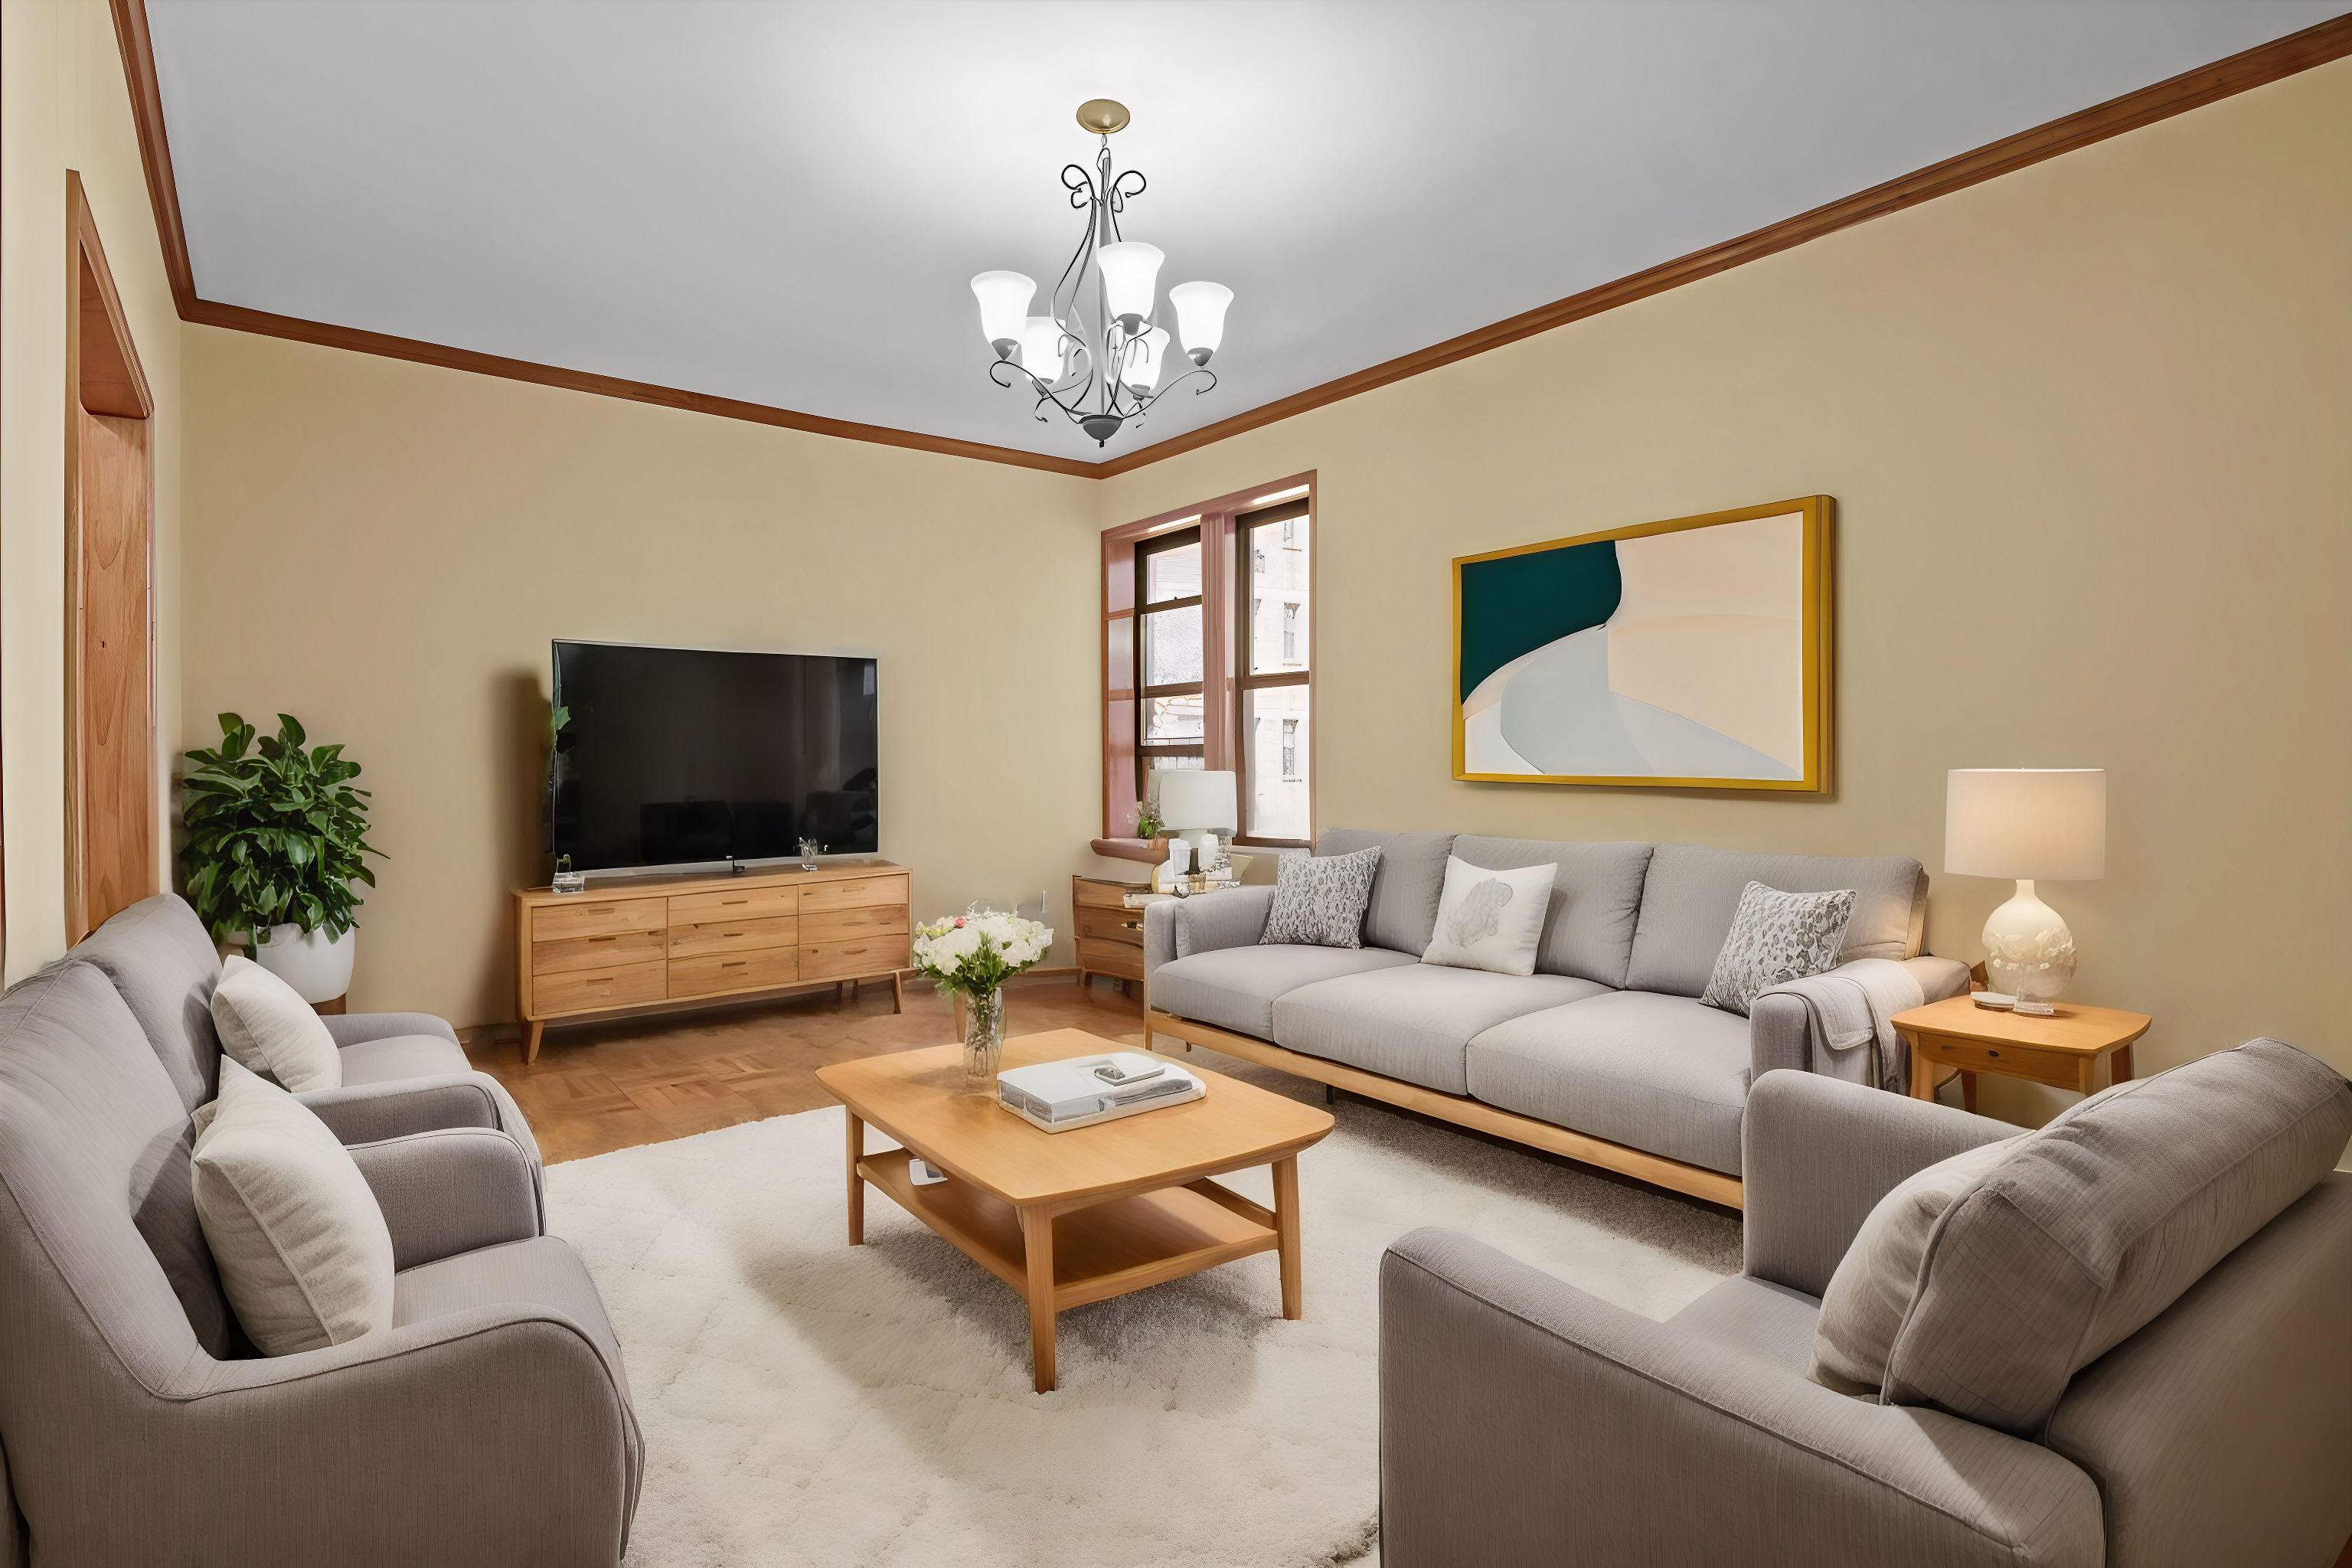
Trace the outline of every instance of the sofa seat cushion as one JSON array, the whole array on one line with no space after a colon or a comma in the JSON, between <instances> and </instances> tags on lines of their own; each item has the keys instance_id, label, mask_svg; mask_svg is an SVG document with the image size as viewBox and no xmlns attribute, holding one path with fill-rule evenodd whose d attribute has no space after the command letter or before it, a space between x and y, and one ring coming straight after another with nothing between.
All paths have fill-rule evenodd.
<instances>
[{"instance_id":1,"label":"sofa seat cushion","mask_svg":"<svg viewBox=\"0 0 2352 1568\"><path fill-rule=\"evenodd\" d=\"M1504 1020L1605 994L1607 988L1589 981L1557 975L1514 975L1421 963L1324 981L1291 991L1273 1005L1273 1039L1284 1047L1455 1095L1468 1093L1464 1054L1472 1037Z\"/></svg>"},{"instance_id":2,"label":"sofa seat cushion","mask_svg":"<svg viewBox=\"0 0 2352 1568\"><path fill-rule=\"evenodd\" d=\"M1150 976L1149 1002L1156 1009L1271 1041L1274 1037L1273 1006L1276 999L1305 985L1375 970L1418 964L1413 955L1377 947L1349 949L1285 944L1265 944L1198 952L1158 966Z\"/></svg>"},{"instance_id":3,"label":"sofa seat cushion","mask_svg":"<svg viewBox=\"0 0 2352 1568\"><path fill-rule=\"evenodd\" d=\"M469 1072L472 1068L462 1048L451 1040L433 1035L392 1036L341 1047L342 1082L345 1087Z\"/></svg>"},{"instance_id":4,"label":"sofa seat cushion","mask_svg":"<svg viewBox=\"0 0 2352 1568\"><path fill-rule=\"evenodd\" d=\"M1725 1279L1668 1321L1676 1328L1759 1362L1781 1373L1803 1377L1811 1361L1821 1302L1790 1287L1742 1275Z\"/></svg>"},{"instance_id":5,"label":"sofa seat cushion","mask_svg":"<svg viewBox=\"0 0 2352 1568\"><path fill-rule=\"evenodd\" d=\"M1735 1175L1740 1171L1740 1137L1750 1058L1748 1022L1687 997L1625 990L1522 1016L1487 1029L1472 1038L1466 1055L1467 1091L1480 1100L1599 1137Z\"/></svg>"}]
</instances>

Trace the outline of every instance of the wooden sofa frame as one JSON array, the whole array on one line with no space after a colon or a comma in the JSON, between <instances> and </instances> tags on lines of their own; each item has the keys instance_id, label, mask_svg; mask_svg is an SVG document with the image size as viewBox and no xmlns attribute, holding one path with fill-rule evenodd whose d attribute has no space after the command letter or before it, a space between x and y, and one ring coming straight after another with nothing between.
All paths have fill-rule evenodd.
<instances>
[{"instance_id":1,"label":"wooden sofa frame","mask_svg":"<svg viewBox=\"0 0 2352 1568\"><path fill-rule=\"evenodd\" d=\"M1744 1209L1743 1184L1738 1178L1591 1136L1465 1097L1451 1095L1337 1062L1293 1051L1248 1036L1167 1013L1150 1006L1147 996L1144 1024L1146 1050L1160 1051L1160 1035L1183 1041L1186 1051L1196 1045L1464 1127L1603 1168L1736 1209Z\"/></svg>"}]
</instances>

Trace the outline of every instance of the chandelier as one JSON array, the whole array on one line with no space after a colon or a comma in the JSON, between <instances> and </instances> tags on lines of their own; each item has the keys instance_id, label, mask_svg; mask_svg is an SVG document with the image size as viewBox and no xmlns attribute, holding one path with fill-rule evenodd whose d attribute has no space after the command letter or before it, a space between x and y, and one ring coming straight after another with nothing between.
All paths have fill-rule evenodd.
<instances>
[{"instance_id":1,"label":"chandelier","mask_svg":"<svg viewBox=\"0 0 2352 1568\"><path fill-rule=\"evenodd\" d=\"M1102 139L1092 170L1068 163L1060 174L1073 209L1087 213L1086 233L1046 301L1048 314L1030 315L1038 285L1024 273L999 270L981 273L970 284L980 305L982 330L997 357L987 374L1003 389L1025 385L1037 395L1033 411L1038 422L1049 422L1048 404L1101 445L1185 381L1204 378L1195 396L1217 384L1206 365L1219 345L1232 289L1212 281L1185 282L1169 289L1185 355L1193 368L1161 385L1171 334L1156 321L1157 277L1164 254L1151 244L1124 239L1118 223L1128 202L1147 189L1143 174L1131 169L1114 177L1108 137L1129 123L1129 110L1112 100L1094 100L1078 108L1077 123Z\"/></svg>"}]
</instances>

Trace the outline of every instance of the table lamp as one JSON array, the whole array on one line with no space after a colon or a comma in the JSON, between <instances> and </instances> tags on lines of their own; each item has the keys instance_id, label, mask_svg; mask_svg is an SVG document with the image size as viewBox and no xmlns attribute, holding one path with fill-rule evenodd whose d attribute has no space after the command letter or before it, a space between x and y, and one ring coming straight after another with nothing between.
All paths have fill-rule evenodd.
<instances>
[{"instance_id":1,"label":"table lamp","mask_svg":"<svg viewBox=\"0 0 2352 1568\"><path fill-rule=\"evenodd\" d=\"M1215 863L1218 832L1233 833L1237 826L1237 780L1234 772L1169 769L1156 773L1160 820L1167 831L1193 846L1192 864L1203 870Z\"/></svg>"},{"instance_id":2,"label":"table lamp","mask_svg":"<svg viewBox=\"0 0 2352 1568\"><path fill-rule=\"evenodd\" d=\"M2074 942L2063 920L2035 894L2036 881L2098 879L2105 874L2105 778L2104 769L1956 769L1948 772L1945 868L1948 874L2012 879L2016 885L2014 896L1993 911L1983 930L1988 983L1993 994L2007 994L2020 1013L2048 1015L2076 970Z\"/></svg>"}]
</instances>

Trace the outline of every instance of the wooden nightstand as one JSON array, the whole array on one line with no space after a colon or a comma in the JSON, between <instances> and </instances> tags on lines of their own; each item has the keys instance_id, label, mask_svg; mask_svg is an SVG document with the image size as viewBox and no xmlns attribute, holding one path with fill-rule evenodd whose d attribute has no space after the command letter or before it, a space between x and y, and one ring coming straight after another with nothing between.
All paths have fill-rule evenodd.
<instances>
[{"instance_id":1,"label":"wooden nightstand","mask_svg":"<svg viewBox=\"0 0 2352 1568\"><path fill-rule=\"evenodd\" d=\"M2148 1016L2118 1010L2060 1004L2053 1016L2035 1016L1979 1007L1965 994L1898 1014L1890 1021L1912 1049L1912 1092L1916 1098L1933 1099L1933 1063L1959 1068L1965 1107L1976 1110L1976 1073L1990 1072L2086 1094L2134 1077L2131 1047L2152 1025Z\"/></svg>"},{"instance_id":2,"label":"wooden nightstand","mask_svg":"<svg viewBox=\"0 0 2352 1568\"><path fill-rule=\"evenodd\" d=\"M1072 912L1076 924L1079 986L1084 989L1092 974L1101 974L1118 979L1123 991L1129 983L1144 979L1142 911L1125 907L1127 893L1149 891L1150 882L1134 883L1074 875L1072 889Z\"/></svg>"}]
</instances>

